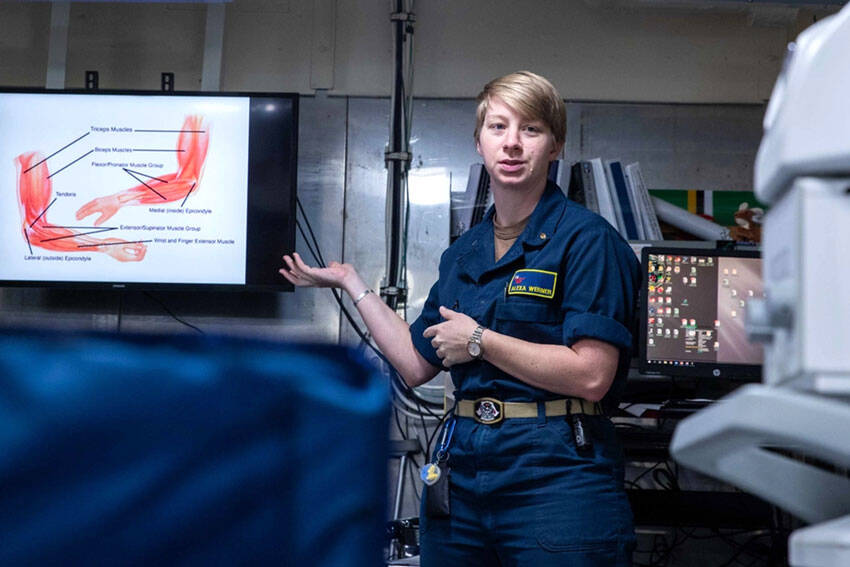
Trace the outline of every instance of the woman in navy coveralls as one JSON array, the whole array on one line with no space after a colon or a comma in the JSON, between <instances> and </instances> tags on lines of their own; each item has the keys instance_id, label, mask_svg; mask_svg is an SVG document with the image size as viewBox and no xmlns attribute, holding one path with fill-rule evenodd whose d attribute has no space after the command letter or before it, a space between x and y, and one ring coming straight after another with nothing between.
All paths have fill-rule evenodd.
<instances>
[{"instance_id":1,"label":"woman in navy coveralls","mask_svg":"<svg viewBox=\"0 0 850 567\"><path fill-rule=\"evenodd\" d=\"M449 369L456 389L456 423L444 469L450 469L450 515L429 517L424 508L420 523L421 564L425 566L519 565L612 566L630 565L634 541L631 513L623 487L623 461L612 424L600 409L613 403L627 371L639 270L633 250L604 219L565 198L560 188L547 180L548 164L559 157L567 132L563 99L546 79L529 72L518 72L490 81L478 97L475 143L490 177L494 204L483 221L461 236L442 256L438 276L419 318L409 325L373 293L351 265L334 263L323 269L307 266L297 254L284 257L283 275L296 286L339 287L349 293L378 345L411 387L427 382L442 369Z\"/></svg>"}]
</instances>

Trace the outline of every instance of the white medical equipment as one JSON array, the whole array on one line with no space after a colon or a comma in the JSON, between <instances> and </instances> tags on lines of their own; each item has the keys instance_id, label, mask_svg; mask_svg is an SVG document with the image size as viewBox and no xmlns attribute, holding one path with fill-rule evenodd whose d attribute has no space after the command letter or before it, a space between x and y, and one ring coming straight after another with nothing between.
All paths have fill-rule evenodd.
<instances>
[{"instance_id":1,"label":"white medical equipment","mask_svg":"<svg viewBox=\"0 0 850 567\"><path fill-rule=\"evenodd\" d=\"M788 49L785 64L775 86L764 119L765 132L755 163L755 190L758 198L772 206L765 218L763 241L765 301L749 312L750 334L766 342L763 384L745 386L680 423L671 443L671 455L683 465L733 484L779 506L812 525L794 532L789 541L789 560L792 565L810 567L850 565L850 454L850 3L839 12L806 29Z\"/></svg>"}]
</instances>

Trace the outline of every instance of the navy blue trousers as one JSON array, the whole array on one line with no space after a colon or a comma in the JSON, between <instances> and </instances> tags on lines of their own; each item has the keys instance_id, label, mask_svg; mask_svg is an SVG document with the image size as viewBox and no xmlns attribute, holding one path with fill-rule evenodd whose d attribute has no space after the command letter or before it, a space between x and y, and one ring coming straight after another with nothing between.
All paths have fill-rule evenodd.
<instances>
[{"instance_id":1,"label":"navy blue trousers","mask_svg":"<svg viewBox=\"0 0 850 567\"><path fill-rule=\"evenodd\" d=\"M423 508L420 521L421 566L425 567L474 566L527 566L614 567L630 566L635 543L631 511L623 486L623 465L622 454L612 422L603 416L583 416L585 429L593 441L592 449L577 451L570 426L564 417L508 419L495 426L479 424L470 418L458 418L449 454L451 515L446 518L428 518Z\"/></svg>"}]
</instances>

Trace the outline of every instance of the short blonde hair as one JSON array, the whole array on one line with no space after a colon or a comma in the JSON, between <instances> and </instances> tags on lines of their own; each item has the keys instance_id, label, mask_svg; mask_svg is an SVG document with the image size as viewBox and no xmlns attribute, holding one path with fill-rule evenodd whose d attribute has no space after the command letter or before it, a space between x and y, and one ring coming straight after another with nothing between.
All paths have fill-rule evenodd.
<instances>
[{"instance_id":1,"label":"short blonde hair","mask_svg":"<svg viewBox=\"0 0 850 567\"><path fill-rule=\"evenodd\" d=\"M563 144L566 137L566 111L564 101L553 85L545 78L529 71L519 71L495 79L486 84L477 98L476 125L473 138L478 139L491 98L498 98L524 118L543 121L553 134L556 143Z\"/></svg>"}]
</instances>

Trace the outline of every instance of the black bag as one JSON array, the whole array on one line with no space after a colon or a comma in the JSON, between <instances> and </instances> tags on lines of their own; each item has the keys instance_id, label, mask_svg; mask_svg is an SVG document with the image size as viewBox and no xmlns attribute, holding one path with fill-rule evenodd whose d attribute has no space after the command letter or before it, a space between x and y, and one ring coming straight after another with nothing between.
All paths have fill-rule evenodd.
<instances>
[{"instance_id":1,"label":"black bag","mask_svg":"<svg viewBox=\"0 0 850 567\"><path fill-rule=\"evenodd\" d=\"M441 473L437 482L429 486L424 486L425 508L425 513L428 518L442 518L450 516L450 470L447 465L441 467Z\"/></svg>"}]
</instances>

